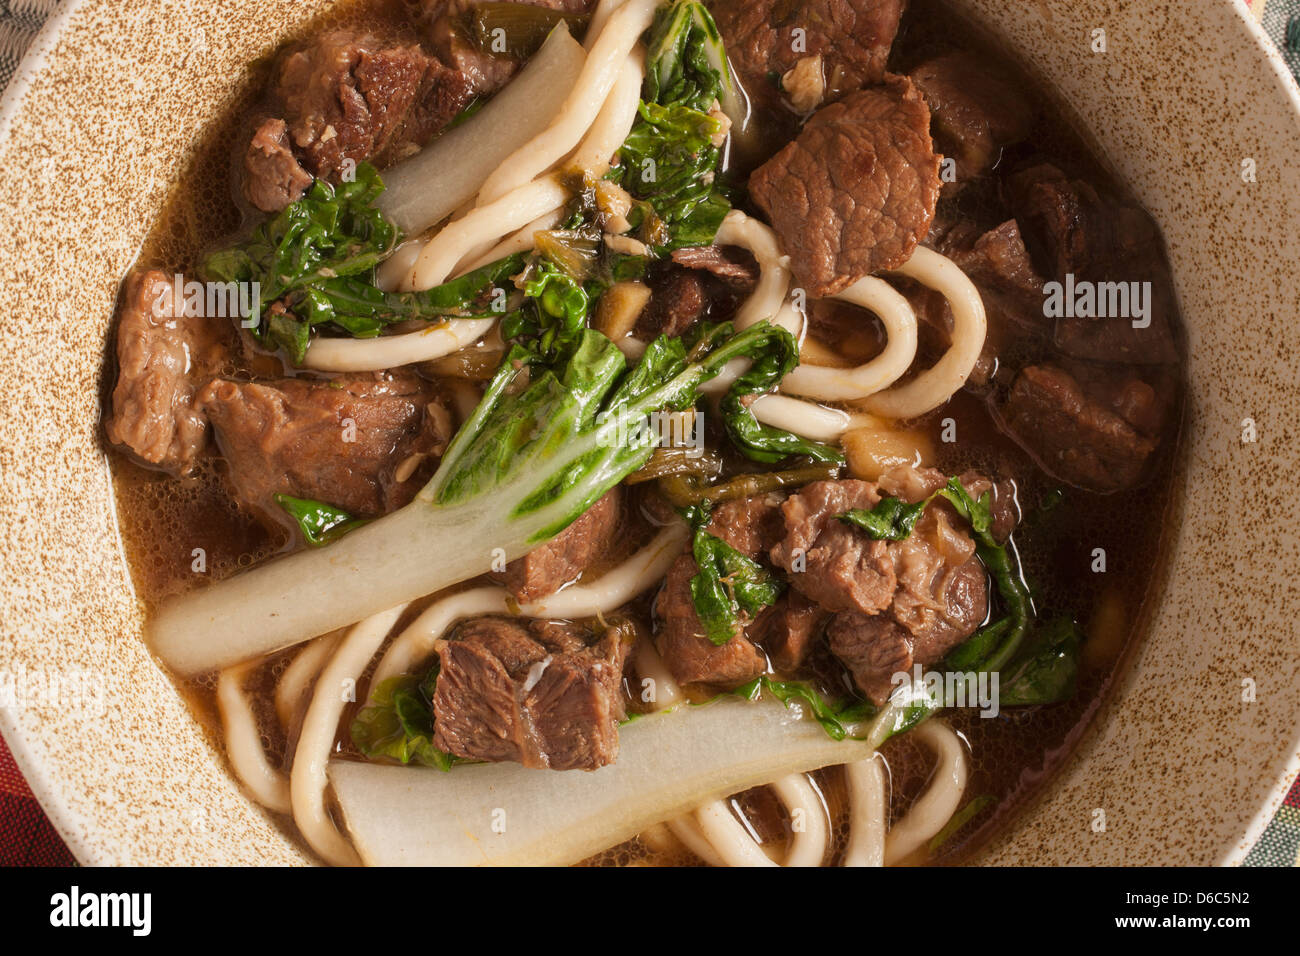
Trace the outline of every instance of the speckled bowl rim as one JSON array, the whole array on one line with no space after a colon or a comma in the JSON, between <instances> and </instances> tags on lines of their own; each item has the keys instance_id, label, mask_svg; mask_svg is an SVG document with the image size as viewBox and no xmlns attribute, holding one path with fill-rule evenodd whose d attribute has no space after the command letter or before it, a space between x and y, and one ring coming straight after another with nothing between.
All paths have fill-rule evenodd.
<instances>
[{"instance_id":1,"label":"speckled bowl rim","mask_svg":"<svg viewBox=\"0 0 1300 956\"><path fill-rule=\"evenodd\" d=\"M1296 724L1291 742L1292 755L1273 782L1238 844L1228 850L1220 861L1220 865L1231 866L1241 865L1247 855L1263 835L1283 804L1284 800L1300 773L1300 724ZM1246 29L1271 66L1281 87L1289 99L1292 113L1300 116L1300 83L1256 16L1239 0L1234 0L1233 5ZM1300 646L1295 651L1300 654Z\"/></svg>"},{"instance_id":2,"label":"speckled bowl rim","mask_svg":"<svg viewBox=\"0 0 1300 956\"><path fill-rule=\"evenodd\" d=\"M110 825L100 827L103 832L94 833L95 822L71 819L68 798L44 772L39 760L32 752L19 724L0 708L0 728L16 762L48 816L82 864L96 865L111 861L117 854L100 852L106 846L113 846L113 838L130 839ZM0 147L9 139L13 119L37 76L48 64L48 56L67 25L90 0L66 0L36 36L0 99ZM1296 721L1290 746L1291 754L1274 778L1262 786L1256 810L1237 844L1220 853L1219 863L1231 865L1239 863L1270 822L1300 768L1300 720ZM1239 21L1271 66L1288 99L1291 113L1300 117L1300 87L1258 22L1239 1L1233 3ZM1054 785L1050 784L1032 801L1039 805L1049 799ZM1014 839L1018 827L1015 823L1001 839ZM101 838L96 840L83 839L93 834ZM91 849L95 843L101 850Z\"/></svg>"}]
</instances>

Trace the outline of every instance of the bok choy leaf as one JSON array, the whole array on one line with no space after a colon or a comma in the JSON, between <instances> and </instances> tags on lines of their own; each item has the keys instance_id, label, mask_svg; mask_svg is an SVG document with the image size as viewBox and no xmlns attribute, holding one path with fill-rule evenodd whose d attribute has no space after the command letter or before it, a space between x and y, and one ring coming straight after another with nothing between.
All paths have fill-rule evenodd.
<instances>
[{"instance_id":1,"label":"bok choy leaf","mask_svg":"<svg viewBox=\"0 0 1300 956\"><path fill-rule=\"evenodd\" d=\"M512 256L425 292L386 293L373 285L374 268L391 253L401 239L400 232L374 204L385 188L375 168L364 162L357 167L354 180L335 187L317 179L303 197L257 227L246 241L207 256L199 271L207 281L257 284L258 293L255 314L244 317L265 347L282 350L296 364L303 362L313 329L325 327L359 338L376 337L389 324L414 319L433 320L491 314L491 291L523 268L523 256Z\"/></svg>"},{"instance_id":2,"label":"bok choy leaf","mask_svg":"<svg viewBox=\"0 0 1300 956\"><path fill-rule=\"evenodd\" d=\"M647 71L638 118L620 152L620 162L608 175L639 201L628 218L644 240L661 251L710 244L731 206L718 179L721 149L715 142L725 133L723 120L710 114L731 83L720 36L709 12L702 3L680 0L661 9L649 36Z\"/></svg>"}]
</instances>

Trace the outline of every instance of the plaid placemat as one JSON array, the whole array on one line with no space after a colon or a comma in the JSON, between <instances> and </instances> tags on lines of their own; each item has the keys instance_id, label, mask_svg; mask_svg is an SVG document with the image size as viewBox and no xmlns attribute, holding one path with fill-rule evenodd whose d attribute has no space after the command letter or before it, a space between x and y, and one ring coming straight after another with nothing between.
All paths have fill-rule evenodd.
<instances>
[{"instance_id":1,"label":"plaid placemat","mask_svg":"<svg viewBox=\"0 0 1300 956\"><path fill-rule=\"evenodd\" d=\"M76 862L51 825L16 766L6 744L0 738L0 866L66 866ZM0 92L7 85L25 52L48 17L59 7L61 0L0 0ZM1244 861L1247 866L1300 866L1300 779L1297 780L1270 826ZM1300 0L1224 0L1245 3L1256 14L1294 72L1300 78Z\"/></svg>"}]
</instances>

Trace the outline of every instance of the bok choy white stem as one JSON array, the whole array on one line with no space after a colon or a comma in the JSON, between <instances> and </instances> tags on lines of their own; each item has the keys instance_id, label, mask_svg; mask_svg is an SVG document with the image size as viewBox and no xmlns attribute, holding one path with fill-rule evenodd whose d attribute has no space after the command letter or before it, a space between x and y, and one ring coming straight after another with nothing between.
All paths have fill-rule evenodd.
<instances>
[{"instance_id":1,"label":"bok choy white stem","mask_svg":"<svg viewBox=\"0 0 1300 956\"><path fill-rule=\"evenodd\" d=\"M749 703L731 698L652 715L626 726L621 732L619 761L594 772L539 772L514 764L461 765L448 772L432 769L333 761L328 771L347 826L363 862L370 865L456 866L467 865L567 865L611 847L662 821L694 809L703 802L767 783L785 775L863 759L872 752L869 743L831 740L813 721L793 720L786 710L769 702Z\"/></svg>"}]
</instances>

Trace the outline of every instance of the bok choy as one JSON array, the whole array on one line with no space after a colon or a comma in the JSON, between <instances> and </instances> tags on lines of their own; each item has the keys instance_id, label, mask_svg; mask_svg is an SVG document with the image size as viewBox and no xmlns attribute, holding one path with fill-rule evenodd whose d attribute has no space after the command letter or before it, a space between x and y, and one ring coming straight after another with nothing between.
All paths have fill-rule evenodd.
<instances>
[{"instance_id":1,"label":"bok choy","mask_svg":"<svg viewBox=\"0 0 1300 956\"><path fill-rule=\"evenodd\" d=\"M620 152L620 163L608 174L637 200L629 219L644 242L663 251L682 247L710 245L731 206L718 179L722 151L717 143L726 131L724 121L712 112L714 107L733 87L720 35L704 4L680 0L661 9L650 34L646 75L638 117Z\"/></svg>"},{"instance_id":2,"label":"bok choy","mask_svg":"<svg viewBox=\"0 0 1300 956\"><path fill-rule=\"evenodd\" d=\"M389 324L414 319L430 320L491 314L491 291L523 268L523 256L511 256L426 292L386 293L373 285L374 268L393 251L400 239L400 231L374 204L386 188L377 171L367 163L358 165L354 180L335 187L317 179L303 197L257 227L247 241L209 255L199 270L207 281L256 283L259 291L256 314L248 316L255 336L269 349L281 349L296 364L302 364L313 329L326 326L358 338L377 337Z\"/></svg>"},{"instance_id":3,"label":"bok choy","mask_svg":"<svg viewBox=\"0 0 1300 956\"><path fill-rule=\"evenodd\" d=\"M511 561L562 531L613 486L644 465L657 447L656 429L644 427L651 413L689 408L698 400L700 387L737 357L759 362L771 353L796 355L797 344L787 331L764 322L736 334L730 325L711 326L689 350L682 340L662 337L652 342L633 369L609 338L584 328L570 351L554 361L520 343L513 347L487 388L483 400L452 441L436 475L409 506L354 530L326 547L299 552L170 601L154 616L150 637L156 652L181 674L194 674L286 647L484 573L501 560Z\"/></svg>"}]
</instances>

